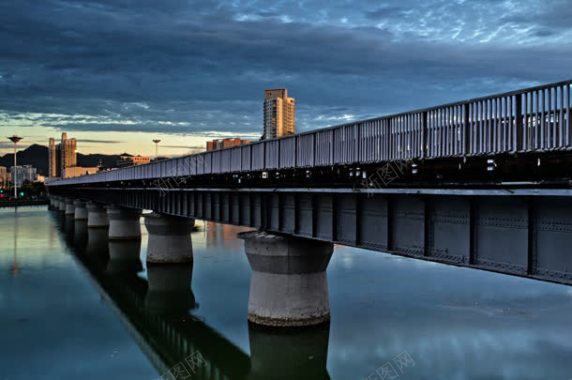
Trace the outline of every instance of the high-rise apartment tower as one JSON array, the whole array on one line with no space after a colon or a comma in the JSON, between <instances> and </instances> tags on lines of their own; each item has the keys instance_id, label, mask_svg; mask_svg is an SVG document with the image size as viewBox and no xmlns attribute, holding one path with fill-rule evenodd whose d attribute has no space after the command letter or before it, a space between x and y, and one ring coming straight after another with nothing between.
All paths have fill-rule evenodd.
<instances>
[{"instance_id":1,"label":"high-rise apartment tower","mask_svg":"<svg viewBox=\"0 0 572 380\"><path fill-rule=\"evenodd\" d=\"M295 134L295 102L294 98L288 97L287 89L265 89L264 110L264 128L263 139L267 139Z\"/></svg>"},{"instance_id":2,"label":"high-rise apartment tower","mask_svg":"<svg viewBox=\"0 0 572 380\"><path fill-rule=\"evenodd\" d=\"M66 177L65 172L66 168L72 168L77 166L77 154L76 156L77 143L75 138L67 139L67 133L63 132L61 137L61 141L59 144L55 144L55 140L52 138L49 139L49 177Z\"/></svg>"}]
</instances>

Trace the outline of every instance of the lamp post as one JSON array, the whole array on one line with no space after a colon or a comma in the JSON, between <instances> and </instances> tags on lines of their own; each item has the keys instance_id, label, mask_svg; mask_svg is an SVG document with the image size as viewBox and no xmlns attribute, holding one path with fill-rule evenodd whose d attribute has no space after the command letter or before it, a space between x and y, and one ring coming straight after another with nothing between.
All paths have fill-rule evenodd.
<instances>
[{"instance_id":1,"label":"lamp post","mask_svg":"<svg viewBox=\"0 0 572 380\"><path fill-rule=\"evenodd\" d=\"M154 142L156 146L155 149L156 152L155 157L157 160L158 156L158 146L161 141L160 139L153 139L152 141Z\"/></svg>"},{"instance_id":2,"label":"lamp post","mask_svg":"<svg viewBox=\"0 0 572 380\"><path fill-rule=\"evenodd\" d=\"M17 147L17 143L22 140L22 138L16 135L7 138L14 143L14 171L12 174L12 180L14 188L14 198L17 199Z\"/></svg>"}]
</instances>

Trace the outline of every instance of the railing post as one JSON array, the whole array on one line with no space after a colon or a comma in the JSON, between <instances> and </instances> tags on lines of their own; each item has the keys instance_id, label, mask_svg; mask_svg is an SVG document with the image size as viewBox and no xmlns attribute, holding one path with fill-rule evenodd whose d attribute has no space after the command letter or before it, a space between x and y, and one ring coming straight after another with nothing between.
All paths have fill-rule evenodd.
<instances>
[{"instance_id":1,"label":"railing post","mask_svg":"<svg viewBox=\"0 0 572 380\"><path fill-rule=\"evenodd\" d=\"M522 94L517 94L515 97L515 133L514 150L519 151L524 150L523 135L523 128L524 122L523 124L522 105Z\"/></svg>"},{"instance_id":2,"label":"railing post","mask_svg":"<svg viewBox=\"0 0 572 380\"><path fill-rule=\"evenodd\" d=\"M464 138L463 155L466 156L470 151L470 120L469 116L470 108L470 104L466 102L463 106L463 134L464 132L463 140Z\"/></svg>"},{"instance_id":3,"label":"railing post","mask_svg":"<svg viewBox=\"0 0 572 380\"><path fill-rule=\"evenodd\" d=\"M428 145L427 136L428 136L427 129L427 111L422 112L422 138L421 157L422 159L426 158L428 147L427 143Z\"/></svg>"}]
</instances>

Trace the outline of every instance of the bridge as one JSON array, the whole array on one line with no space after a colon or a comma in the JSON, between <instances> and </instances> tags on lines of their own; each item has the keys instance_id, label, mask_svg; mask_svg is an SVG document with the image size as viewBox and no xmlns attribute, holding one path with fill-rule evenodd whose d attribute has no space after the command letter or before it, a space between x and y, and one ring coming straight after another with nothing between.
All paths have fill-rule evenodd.
<instances>
[{"instance_id":1,"label":"bridge","mask_svg":"<svg viewBox=\"0 0 572 380\"><path fill-rule=\"evenodd\" d=\"M88 218L89 227L109 227L109 239L140 238L139 223L141 209L155 211L144 218L149 235L148 261L155 264L191 262L193 253L184 249L194 219L254 227L260 231L242 235L253 272L249 305L249 320L259 325L294 326L317 324L329 320L326 269L335 244L349 245L428 260L563 283L572 283L572 255L568 250L572 243L571 134L571 80L322 129L287 137L84 176L48 182L52 206L78 218Z\"/></svg>"},{"instance_id":2,"label":"bridge","mask_svg":"<svg viewBox=\"0 0 572 380\"><path fill-rule=\"evenodd\" d=\"M54 213L53 218L60 229L68 247L89 275L98 291L117 314L130 333L157 370L166 379L265 379L269 378L284 379L298 378L301 370L311 379L330 379L326 366L329 336L329 326L308 330L292 331L288 334L279 334L249 325L250 356L191 313L197 304L192 289L192 266L185 265L167 266L148 266L147 281L137 274L143 270L139 257L141 245L139 240L109 241L105 229L92 228L88 229L86 220L79 220ZM200 355L200 359L190 363L186 361L194 355ZM280 355L276 355L277 350L281 350Z\"/></svg>"}]
</instances>

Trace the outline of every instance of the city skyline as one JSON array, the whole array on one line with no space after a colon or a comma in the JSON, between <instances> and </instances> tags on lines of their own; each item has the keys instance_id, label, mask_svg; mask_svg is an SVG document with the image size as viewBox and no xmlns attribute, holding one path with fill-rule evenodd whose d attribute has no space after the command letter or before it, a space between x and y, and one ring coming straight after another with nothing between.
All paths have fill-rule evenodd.
<instances>
[{"instance_id":1,"label":"city skyline","mask_svg":"<svg viewBox=\"0 0 572 380\"><path fill-rule=\"evenodd\" d=\"M81 153L130 153L153 155L152 138L160 138L163 155L185 154L189 147L205 146L206 140L229 137L258 138L261 131L260 94L265 88L286 87L297 97L297 128L300 132L351 121L544 83L568 79L571 57L567 54L572 30L567 21L569 12L566 2L558 1L543 9L541 1L476 3L429 1L413 7L411 2L388 2L384 6L363 1L324 5L317 1L289 6L275 3L265 13L257 2L230 5L222 2L156 4L150 1L113 3L93 1L48 1L36 5L33 12L22 2L6 2L0 5L0 18L5 26L0 38L5 53L0 60L0 88L7 95L0 103L0 123L6 135L15 134L26 136L23 146L35 143L45 144L47 137L66 131L77 137ZM111 43L106 31L122 37ZM0 153L10 153L8 144L0 145ZM94 54L83 55L76 52L89 51ZM260 30L266 30L264 38L260 38Z\"/></svg>"}]
</instances>

